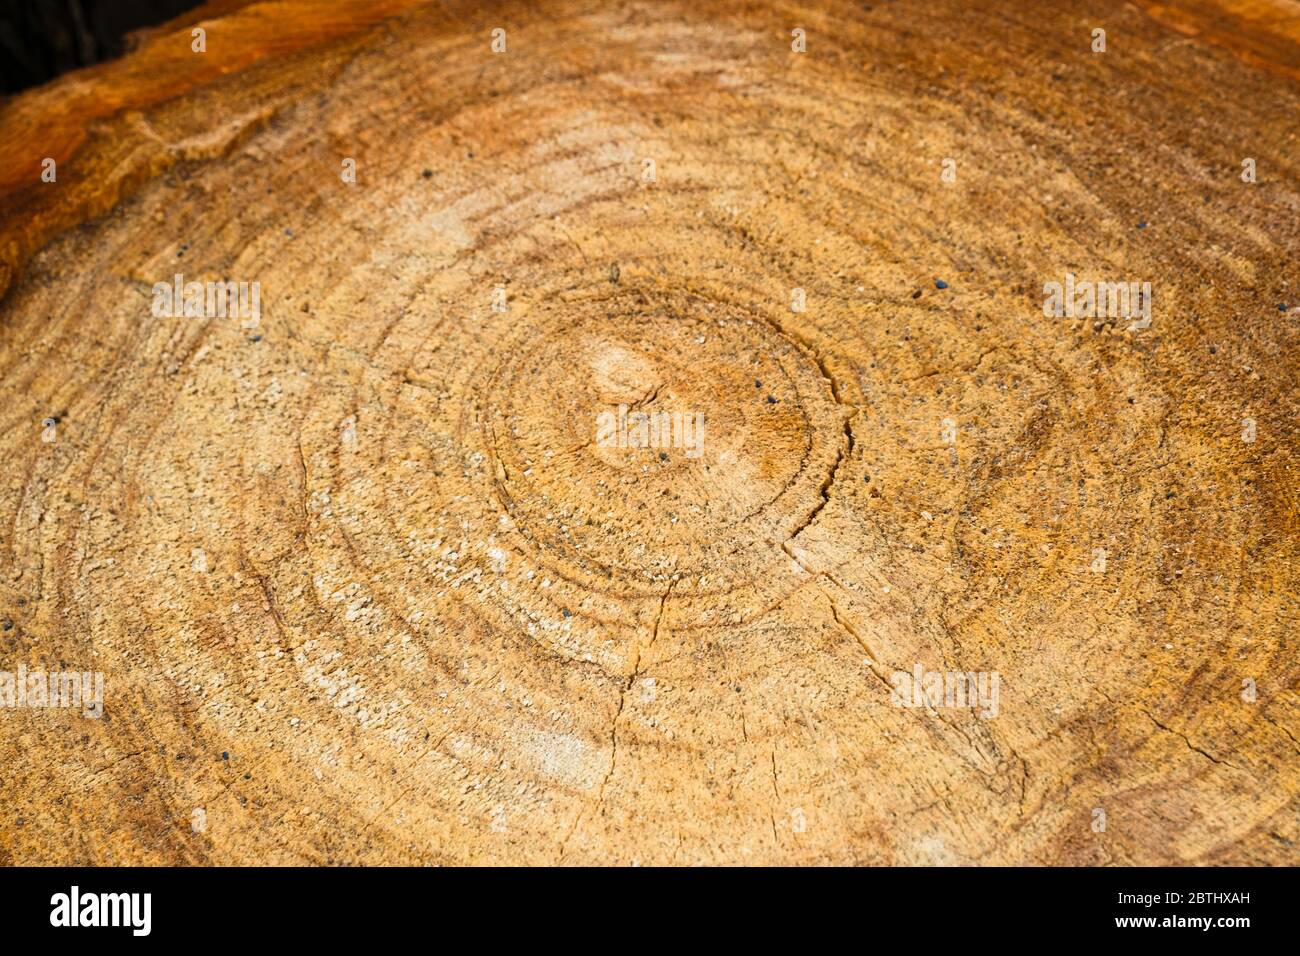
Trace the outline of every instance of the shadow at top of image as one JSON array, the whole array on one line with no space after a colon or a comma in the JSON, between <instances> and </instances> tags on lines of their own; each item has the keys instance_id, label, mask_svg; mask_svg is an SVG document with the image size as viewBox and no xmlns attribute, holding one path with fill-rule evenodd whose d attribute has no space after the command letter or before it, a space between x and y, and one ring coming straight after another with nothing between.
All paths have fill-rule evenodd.
<instances>
[{"instance_id":1,"label":"shadow at top of image","mask_svg":"<svg viewBox=\"0 0 1300 956\"><path fill-rule=\"evenodd\" d=\"M161 24L201 4L199 0L0 0L0 96L8 96L47 82L66 72L120 56L125 52L129 32Z\"/></svg>"}]
</instances>

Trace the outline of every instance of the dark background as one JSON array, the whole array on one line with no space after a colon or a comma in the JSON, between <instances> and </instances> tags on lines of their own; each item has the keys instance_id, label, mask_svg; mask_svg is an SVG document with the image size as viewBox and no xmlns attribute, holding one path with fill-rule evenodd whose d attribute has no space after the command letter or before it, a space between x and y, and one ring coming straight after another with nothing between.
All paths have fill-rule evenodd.
<instances>
[{"instance_id":1,"label":"dark background","mask_svg":"<svg viewBox=\"0 0 1300 956\"><path fill-rule=\"evenodd\" d=\"M130 31L164 22L197 5L199 0L0 0L0 97L46 82L64 72L119 56L124 52L124 35Z\"/></svg>"}]
</instances>

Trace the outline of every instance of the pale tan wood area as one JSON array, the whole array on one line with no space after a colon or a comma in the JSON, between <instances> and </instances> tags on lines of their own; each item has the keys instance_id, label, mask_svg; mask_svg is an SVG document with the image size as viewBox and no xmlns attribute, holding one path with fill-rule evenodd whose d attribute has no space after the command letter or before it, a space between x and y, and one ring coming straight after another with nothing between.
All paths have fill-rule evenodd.
<instances>
[{"instance_id":1,"label":"pale tan wood area","mask_svg":"<svg viewBox=\"0 0 1300 956\"><path fill-rule=\"evenodd\" d=\"M1300 833L1297 619L1300 93L1294 3L1118 4L956 2L845 4L556 3L217 3L142 36L132 54L0 104L0 355L4 469L0 492L0 667L103 672L105 718L48 708L0 708L0 860L6 863L1295 864ZM1152 284L1151 323L1044 316L1044 285L1067 276ZM259 282L261 321L153 315L154 286L180 272L188 280ZM705 416L702 449L607 447L597 417L618 408ZM998 708L897 705L896 672L996 673Z\"/></svg>"}]
</instances>

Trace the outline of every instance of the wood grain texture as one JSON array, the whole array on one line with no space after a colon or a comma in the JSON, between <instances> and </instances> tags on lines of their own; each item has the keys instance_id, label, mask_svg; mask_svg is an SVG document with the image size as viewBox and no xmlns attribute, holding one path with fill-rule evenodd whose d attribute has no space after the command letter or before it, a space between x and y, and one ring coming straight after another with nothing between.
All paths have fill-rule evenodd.
<instances>
[{"instance_id":1,"label":"wood grain texture","mask_svg":"<svg viewBox=\"0 0 1300 956\"><path fill-rule=\"evenodd\" d=\"M8 863L449 863L1294 864L1300 861L1297 364L1300 353L1300 91L1293 1L1187 4L966 3L299 3L217 3L148 34L125 59L71 75L0 106L0 443L0 666L103 671L105 719L49 709L0 709L0 861ZM1151 327L1043 316L1043 284L1066 275L1153 284ZM180 271L187 279L260 282L261 322L153 316L152 288ZM596 416L617 406L706 415L704 450L603 448ZM999 709L896 707L890 682L914 667L999 674ZM207 29L207 53L189 51L193 25ZM58 160L57 183L39 181L45 156Z\"/></svg>"}]
</instances>

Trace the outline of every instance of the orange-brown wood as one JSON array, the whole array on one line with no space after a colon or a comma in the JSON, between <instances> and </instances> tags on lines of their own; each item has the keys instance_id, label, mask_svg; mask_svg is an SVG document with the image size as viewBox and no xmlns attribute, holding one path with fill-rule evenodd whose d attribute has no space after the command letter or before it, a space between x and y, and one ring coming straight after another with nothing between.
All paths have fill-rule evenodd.
<instances>
[{"instance_id":1,"label":"orange-brown wood","mask_svg":"<svg viewBox=\"0 0 1300 956\"><path fill-rule=\"evenodd\" d=\"M0 861L8 863L785 863L1296 864L1300 832L1297 625L1300 185L1295 3L1035 3L283 3L218 2L142 35L131 53L0 105L0 677L21 667L103 674L104 718L44 707L0 707ZM1045 285L1071 277L1152 286L1151 321L1045 316ZM156 285L185 281L259 283L259 319L159 314ZM997 706L909 706L893 692L916 669L998 677ZM704 418L702 438L639 448L602 440L602 428L640 410Z\"/></svg>"}]
</instances>

